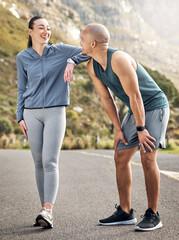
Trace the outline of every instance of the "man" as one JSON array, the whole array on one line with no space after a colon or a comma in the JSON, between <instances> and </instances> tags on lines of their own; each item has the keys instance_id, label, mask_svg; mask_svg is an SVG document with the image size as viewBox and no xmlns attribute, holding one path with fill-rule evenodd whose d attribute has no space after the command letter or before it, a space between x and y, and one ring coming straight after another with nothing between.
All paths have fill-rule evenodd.
<instances>
[{"instance_id":1,"label":"man","mask_svg":"<svg viewBox=\"0 0 179 240\"><path fill-rule=\"evenodd\" d=\"M135 230L146 231L154 230L162 227L162 223L157 209L159 194L159 188L160 176L158 166L156 160L159 147L165 148L165 136L169 115L169 107L167 99L165 95L141 65L137 62L129 55L122 51L108 47L110 36L106 27L100 24L88 24L81 33L81 38L82 54L92 57L87 66L88 72L100 97L103 107L111 120L116 130L114 143L115 147L115 153L116 177L119 195L120 203L115 213L109 217L98 221L101 225L134 224L138 221L134 216L134 212L130 205L131 187L132 178L130 161L140 145L140 153L145 179L148 203L148 207L141 222L136 225ZM124 119L121 126L116 107L108 88L130 108ZM69 63L65 75L65 80L70 82L72 78L73 65ZM78 55L71 59L78 64L82 61Z\"/></svg>"}]
</instances>

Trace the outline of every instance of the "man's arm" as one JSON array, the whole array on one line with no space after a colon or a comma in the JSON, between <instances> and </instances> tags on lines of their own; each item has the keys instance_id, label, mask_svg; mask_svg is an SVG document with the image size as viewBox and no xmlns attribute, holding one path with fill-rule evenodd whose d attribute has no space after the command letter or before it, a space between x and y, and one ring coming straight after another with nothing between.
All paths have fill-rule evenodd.
<instances>
[{"instance_id":1,"label":"man's arm","mask_svg":"<svg viewBox=\"0 0 179 240\"><path fill-rule=\"evenodd\" d=\"M120 120L118 116L117 109L116 105L108 89L96 76L93 69L93 61L92 59L88 62L87 67L88 73L93 82L94 85L100 97L104 109L108 115L112 122L115 128L116 132L115 138L115 142L114 144L116 149L118 143L121 139L126 145L127 143L127 141L125 139L122 131L121 128Z\"/></svg>"},{"instance_id":2,"label":"man's arm","mask_svg":"<svg viewBox=\"0 0 179 240\"><path fill-rule=\"evenodd\" d=\"M130 101L130 106L134 115L134 117L136 122L136 126L145 126L145 112L143 102L139 88L137 75L135 71L131 61L132 61L127 54L119 52L115 52L112 57L111 64L112 62L112 68L120 80L121 83L125 92L128 96ZM151 142L156 140L153 137L149 135L148 131L146 129L138 133L139 139L143 152L146 152L144 146L145 146L150 150L148 151L152 151L152 150L150 146L155 147L155 145Z\"/></svg>"}]
</instances>

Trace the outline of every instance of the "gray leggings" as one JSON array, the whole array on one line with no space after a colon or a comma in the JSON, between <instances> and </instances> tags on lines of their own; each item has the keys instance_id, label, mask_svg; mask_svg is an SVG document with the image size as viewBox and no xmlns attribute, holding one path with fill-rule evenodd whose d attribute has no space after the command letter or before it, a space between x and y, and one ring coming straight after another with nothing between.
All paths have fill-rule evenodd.
<instances>
[{"instance_id":1,"label":"gray leggings","mask_svg":"<svg viewBox=\"0 0 179 240\"><path fill-rule=\"evenodd\" d=\"M59 178L58 161L61 147L65 132L66 124L66 110L64 106L60 107L37 109L24 109L24 120L28 129L27 132L28 139L31 150L35 165L36 180L41 202L42 203L48 202L54 204L56 197L58 189L59 182Z\"/></svg>"}]
</instances>

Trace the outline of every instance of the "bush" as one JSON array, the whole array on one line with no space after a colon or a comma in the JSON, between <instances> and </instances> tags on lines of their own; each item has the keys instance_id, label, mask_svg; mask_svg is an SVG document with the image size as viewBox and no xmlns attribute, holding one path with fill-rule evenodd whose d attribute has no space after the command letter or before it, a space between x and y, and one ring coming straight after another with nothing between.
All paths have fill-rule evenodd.
<instances>
[{"instance_id":1,"label":"bush","mask_svg":"<svg viewBox=\"0 0 179 240\"><path fill-rule=\"evenodd\" d=\"M174 137L175 139L179 139L179 130L175 130L177 131L174 131Z\"/></svg>"},{"instance_id":2,"label":"bush","mask_svg":"<svg viewBox=\"0 0 179 240\"><path fill-rule=\"evenodd\" d=\"M94 86L92 82L92 80L88 80L87 82L82 85L86 92L92 92L94 88Z\"/></svg>"},{"instance_id":3,"label":"bush","mask_svg":"<svg viewBox=\"0 0 179 240\"><path fill-rule=\"evenodd\" d=\"M179 108L179 93L177 93L176 97L173 104L175 108L176 107Z\"/></svg>"},{"instance_id":4,"label":"bush","mask_svg":"<svg viewBox=\"0 0 179 240\"><path fill-rule=\"evenodd\" d=\"M67 110L67 114L66 112L67 119L74 121L74 120L78 120L79 119L78 114L78 113L73 110Z\"/></svg>"},{"instance_id":5,"label":"bush","mask_svg":"<svg viewBox=\"0 0 179 240\"><path fill-rule=\"evenodd\" d=\"M80 136L87 134L86 133L86 132L84 128L81 128L77 129L77 135Z\"/></svg>"},{"instance_id":6,"label":"bush","mask_svg":"<svg viewBox=\"0 0 179 240\"><path fill-rule=\"evenodd\" d=\"M172 102L174 101L174 105L177 106L179 104L179 100L175 97L179 95L178 91L175 87L173 83L164 75L160 73L157 71L153 71L147 67L144 67L150 75L164 92L169 100Z\"/></svg>"},{"instance_id":7,"label":"bush","mask_svg":"<svg viewBox=\"0 0 179 240\"><path fill-rule=\"evenodd\" d=\"M100 140L98 144L96 146L97 149L114 149L114 141L112 140Z\"/></svg>"},{"instance_id":8,"label":"bush","mask_svg":"<svg viewBox=\"0 0 179 240\"><path fill-rule=\"evenodd\" d=\"M83 104L87 104L91 103L91 97L85 94L85 95L82 96L79 100L80 103Z\"/></svg>"},{"instance_id":9,"label":"bush","mask_svg":"<svg viewBox=\"0 0 179 240\"><path fill-rule=\"evenodd\" d=\"M72 149L84 149L84 145L85 147L84 142L82 139L78 138L74 141L74 144L72 145Z\"/></svg>"},{"instance_id":10,"label":"bush","mask_svg":"<svg viewBox=\"0 0 179 240\"><path fill-rule=\"evenodd\" d=\"M63 150L76 149L84 149L93 147L91 145L91 138L90 136L86 136L81 138L73 136L74 137L65 137L64 142L63 140L62 148Z\"/></svg>"},{"instance_id":11,"label":"bush","mask_svg":"<svg viewBox=\"0 0 179 240\"><path fill-rule=\"evenodd\" d=\"M71 149L71 140L65 137L63 142L62 145L61 149L63 150L67 150Z\"/></svg>"},{"instance_id":12,"label":"bush","mask_svg":"<svg viewBox=\"0 0 179 240\"><path fill-rule=\"evenodd\" d=\"M12 123L8 120L4 118L0 118L0 136L4 135L3 134L3 133L8 134L10 134L13 130L13 128Z\"/></svg>"},{"instance_id":13,"label":"bush","mask_svg":"<svg viewBox=\"0 0 179 240\"><path fill-rule=\"evenodd\" d=\"M168 131L175 130L177 127L175 123L172 123L168 125Z\"/></svg>"},{"instance_id":14,"label":"bush","mask_svg":"<svg viewBox=\"0 0 179 240\"><path fill-rule=\"evenodd\" d=\"M16 127L14 130L14 132L16 135L21 134L22 134L22 131L20 127Z\"/></svg>"}]
</instances>

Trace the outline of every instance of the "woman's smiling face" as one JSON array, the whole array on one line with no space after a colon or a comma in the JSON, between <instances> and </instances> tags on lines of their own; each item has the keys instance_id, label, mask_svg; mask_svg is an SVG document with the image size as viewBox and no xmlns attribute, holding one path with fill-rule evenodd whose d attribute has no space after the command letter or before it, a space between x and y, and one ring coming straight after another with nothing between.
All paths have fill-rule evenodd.
<instances>
[{"instance_id":1,"label":"woman's smiling face","mask_svg":"<svg viewBox=\"0 0 179 240\"><path fill-rule=\"evenodd\" d=\"M47 44L50 38L51 34L50 26L49 25L47 20L43 18L41 19L39 19L35 21L34 20L33 29L29 29L28 32L32 39L32 43L45 44Z\"/></svg>"}]
</instances>

